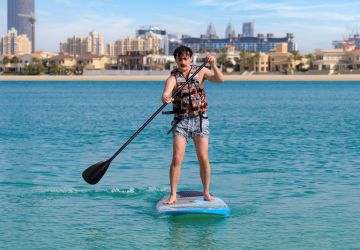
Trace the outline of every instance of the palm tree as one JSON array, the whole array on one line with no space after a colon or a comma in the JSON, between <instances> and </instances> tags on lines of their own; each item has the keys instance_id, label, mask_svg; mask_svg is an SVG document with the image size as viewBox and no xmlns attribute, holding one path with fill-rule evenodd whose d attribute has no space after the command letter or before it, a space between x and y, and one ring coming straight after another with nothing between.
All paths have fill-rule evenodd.
<instances>
[{"instance_id":1,"label":"palm tree","mask_svg":"<svg viewBox=\"0 0 360 250\"><path fill-rule=\"evenodd\" d=\"M311 60L311 61L315 60L315 55L311 53L309 55L308 53L305 57Z\"/></svg>"},{"instance_id":2,"label":"palm tree","mask_svg":"<svg viewBox=\"0 0 360 250\"><path fill-rule=\"evenodd\" d=\"M309 55L308 53L305 57L308 59L309 59L310 64L310 68L313 68L313 63L316 59L315 55L311 53Z\"/></svg>"},{"instance_id":3,"label":"palm tree","mask_svg":"<svg viewBox=\"0 0 360 250\"><path fill-rule=\"evenodd\" d=\"M246 51L241 51L240 54L240 62L243 66L244 70L249 70L251 68L250 65L250 64L252 60L252 56L250 52Z\"/></svg>"},{"instance_id":4,"label":"palm tree","mask_svg":"<svg viewBox=\"0 0 360 250\"><path fill-rule=\"evenodd\" d=\"M15 56L10 59L10 63L15 64L19 62L18 58Z\"/></svg>"},{"instance_id":5,"label":"palm tree","mask_svg":"<svg viewBox=\"0 0 360 250\"><path fill-rule=\"evenodd\" d=\"M300 53L299 51L295 50L290 53L293 55L293 59L296 60L301 60L303 57Z\"/></svg>"},{"instance_id":6,"label":"palm tree","mask_svg":"<svg viewBox=\"0 0 360 250\"><path fill-rule=\"evenodd\" d=\"M227 62L228 61L227 54L228 53L221 53L219 57L218 56L217 60L220 65L222 70L224 70L224 66Z\"/></svg>"},{"instance_id":7,"label":"palm tree","mask_svg":"<svg viewBox=\"0 0 360 250\"><path fill-rule=\"evenodd\" d=\"M240 71L240 58L238 57L236 57L234 58L235 62L235 66L234 71Z\"/></svg>"},{"instance_id":8,"label":"palm tree","mask_svg":"<svg viewBox=\"0 0 360 250\"><path fill-rule=\"evenodd\" d=\"M10 59L6 56L3 58L3 62L4 66L5 66L10 63Z\"/></svg>"}]
</instances>

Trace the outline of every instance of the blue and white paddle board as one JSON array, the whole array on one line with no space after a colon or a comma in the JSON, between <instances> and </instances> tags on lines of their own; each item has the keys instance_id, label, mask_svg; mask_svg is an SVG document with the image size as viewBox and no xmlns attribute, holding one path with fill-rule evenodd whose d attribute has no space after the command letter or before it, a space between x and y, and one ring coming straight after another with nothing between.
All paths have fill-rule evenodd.
<instances>
[{"instance_id":1,"label":"blue and white paddle board","mask_svg":"<svg viewBox=\"0 0 360 250\"><path fill-rule=\"evenodd\" d=\"M175 215L196 214L200 214L219 215L226 216L230 214L230 210L226 203L221 199L214 196L214 200L210 201L206 201L203 197L203 193L198 191L183 191L181 192L177 192L177 200L175 204L164 204L167 199L168 199L169 195L163 197L157 204L157 210L159 214L166 215Z\"/></svg>"}]
</instances>

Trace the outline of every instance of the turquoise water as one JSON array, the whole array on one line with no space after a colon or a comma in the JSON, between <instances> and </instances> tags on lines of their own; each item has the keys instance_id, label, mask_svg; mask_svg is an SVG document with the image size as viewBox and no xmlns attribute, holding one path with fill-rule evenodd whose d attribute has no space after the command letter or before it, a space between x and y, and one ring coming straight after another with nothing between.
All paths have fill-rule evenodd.
<instances>
[{"instance_id":1,"label":"turquoise water","mask_svg":"<svg viewBox=\"0 0 360 250\"><path fill-rule=\"evenodd\" d=\"M360 83L251 83L229 82L222 85L207 84L211 133L209 154L212 165L212 192L225 200L233 211L229 218L199 217L161 217L156 214L155 205L160 198L168 193L168 168L171 158L171 137L166 135L172 117L159 115L113 162L101 182L92 187L82 180L81 173L89 165L109 157L140 127L161 104L160 99L163 84L159 82L120 83L90 82L0 82L0 244L3 249L360 249ZM185 156L179 190L201 190L194 145L190 143Z\"/></svg>"}]
</instances>

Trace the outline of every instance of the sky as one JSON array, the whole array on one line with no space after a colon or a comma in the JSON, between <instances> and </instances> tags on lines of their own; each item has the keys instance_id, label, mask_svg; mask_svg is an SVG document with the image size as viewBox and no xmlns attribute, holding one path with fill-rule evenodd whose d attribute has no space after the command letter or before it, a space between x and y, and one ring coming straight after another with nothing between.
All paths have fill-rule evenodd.
<instances>
[{"instance_id":1,"label":"sky","mask_svg":"<svg viewBox=\"0 0 360 250\"><path fill-rule=\"evenodd\" d=\"M90 31L98 31L103 34L107 43L130 36L135 37L135 32L140 26L155 25L166 29L168 33L180 35L184 34L196 37L206 33L206 29L211 22L214 26L218 36L224 37L226 27L230 22L235 28L236 34L242 33L242 23L250 21L255 22L255 33L272 33L276 36L284 37L288 33L293 33L299 50L304 53L313 52L317 49L327 49L332 48L332 40L341 40L360 29L360 1L354 0L320 0L316 1L308 0L211 0L182 0L178 1L160 0L60 0L35 0L35 14L37 19L36 28L36 50L59 51L59 43L74 35L86 37ZM7 30L7 0L0 0L0 35L5 34Z\"/></svg>"}]
</instances>

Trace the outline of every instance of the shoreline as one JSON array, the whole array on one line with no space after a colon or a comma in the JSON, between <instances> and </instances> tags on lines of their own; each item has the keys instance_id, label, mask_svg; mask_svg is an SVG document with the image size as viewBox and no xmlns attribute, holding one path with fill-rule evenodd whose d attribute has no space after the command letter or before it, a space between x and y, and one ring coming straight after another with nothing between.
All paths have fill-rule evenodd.
<instances>
[{"instance_id":1,"label":"shoreline","mask_svg":"<svg viewBox=\"0 0 360 250\"><path fill-rule=\"evenodd\" d=\"M48 75L25 75L27 76L19 75L0 75L0 82L11 81L28 81L32 82L41 81L165 81L168 75L130 75L112 76L104 75L94 76L82 75L78 76L72 75L68 76L58 75L54 76ZM267 82L268 81L272 82L277 81L279 82L288 81L353 81L360 82L360 74L349 74L345 75L224 75L226 81L252 82L253 81Z\"/></svg>"}]
</instances>

